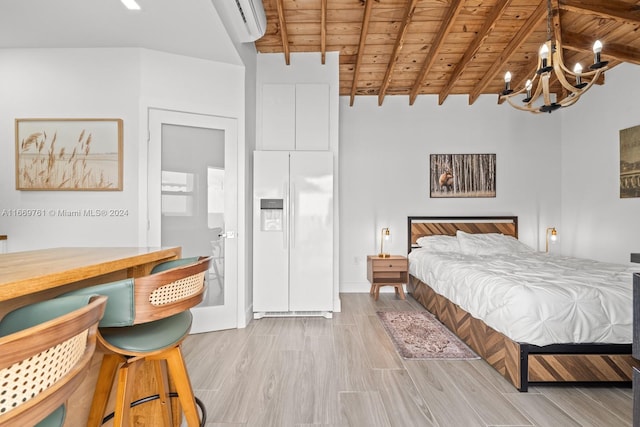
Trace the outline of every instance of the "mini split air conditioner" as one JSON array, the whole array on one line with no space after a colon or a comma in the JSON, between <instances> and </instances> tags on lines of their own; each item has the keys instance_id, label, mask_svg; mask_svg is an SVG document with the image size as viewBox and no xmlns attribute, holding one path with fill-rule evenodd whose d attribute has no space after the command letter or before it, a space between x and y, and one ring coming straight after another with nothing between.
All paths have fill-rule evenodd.
<instances>
[{"instance_id":1,"label":"mini split air conditioner","mask_svg":"<svg viewBox=\"0 0 640 427\"><path fill-rule=\"evenodd\" d=\"M265 34L267 22L262 0L212 0L217 9L222 12L221 16L225 21L225 25L234 31L240 42L252 42L260 38Z\"/></svg>"}]
</instances>

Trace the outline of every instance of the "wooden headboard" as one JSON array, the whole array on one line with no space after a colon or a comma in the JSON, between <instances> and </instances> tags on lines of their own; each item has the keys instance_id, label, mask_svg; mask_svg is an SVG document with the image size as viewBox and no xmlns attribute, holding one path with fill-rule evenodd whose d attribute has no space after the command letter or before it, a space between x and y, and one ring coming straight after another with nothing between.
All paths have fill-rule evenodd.
<instances>
[{"instance_id":1,"label":"wooden headboard","mask_svg":"<svg viewBox=\"0 0 640 427\"><path fill-rule=\"evenodd\" d=\"M492 217L486 216L464 217L459 216L449 217L409 216L408 219L408 253L417 246L417 239L424 236L439 235L448 235L455 236L457 230L475 234L480 233L499 233L512 236L518 238L518 221L517 216L498 216Z\"/></svg>"}]
</instances>

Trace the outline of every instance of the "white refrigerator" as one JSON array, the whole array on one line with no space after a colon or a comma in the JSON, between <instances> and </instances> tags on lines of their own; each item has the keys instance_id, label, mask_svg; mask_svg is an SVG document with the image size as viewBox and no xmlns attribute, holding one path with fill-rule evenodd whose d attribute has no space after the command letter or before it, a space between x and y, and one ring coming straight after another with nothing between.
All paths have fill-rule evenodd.
<instances>
[{"instance_id":1,"label":"white refrigerator","mask_svg":"<svg viewBox=\"0 0 640 427\"><path fill-rule=\"evenodd\" d=\"M330 318L333 311L333 153L325 151L255 151L254 156L253 242L253 305L254 317L298 315L322 315Z\"/></svg>"}]
</instances>

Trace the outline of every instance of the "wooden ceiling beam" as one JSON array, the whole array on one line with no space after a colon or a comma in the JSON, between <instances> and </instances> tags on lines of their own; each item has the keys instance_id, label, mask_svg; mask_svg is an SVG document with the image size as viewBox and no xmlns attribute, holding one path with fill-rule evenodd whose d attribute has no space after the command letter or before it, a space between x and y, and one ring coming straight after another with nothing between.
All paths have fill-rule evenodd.
<instances>
[{"instance_id":1,"label":"wooden ceiling beam","mask_svg":"<svg viewBox=\"0 0 640 427\"><path fill-rule=\"evenodd\" d=\"M499 0L496 4L487 18L483 26L477 35L474 41L465 52L462 58L453 71L451 76L439 95L438 104L442 105L450 93L461 74L465 71L466 68L497 24L497 22L502 16L504 12L512 0Z\"/></svg>"},{"instance_id":2,"label":"wooden ceiling beam","mask_svg":"<svg viewBox=\"0 0 640 427\"><path fill-rule=\"evenodd\" d=\"M602 55L605 59L612 58L619 61L632 63L640 65L640 50L626 45L622 45L605 43L603 47ZM593 40L588 40L582 35L565 31L563 34L563 48L575 51L584 52L591 52Z\"/></svg>"},{"instance_id":3,"label":"wooden ceiling beam","mask_svg":"<svg viewBox=\"0 0 640 427\"><path fill-rule=\"evenodd\" d=\"M290 53L286 22L284 14L284 7L283 0L278 0L276 1L278 16L278 20L279 24L284 55L285 55L285 61L286 65L290 65Z\"/></svg>"},{"instance_id":4,"label":"wooden ceiling beam","mask_svg":"<svg viewBox=\"0 0 640 427\"><path fill-rule=\"evenodd\" d=\"M546 0L542 0L538 6L528 19L523 25L493 64L488 68L484 76L471 92L469 96L469 105L473 104L484 90L495 77L497 73L503 70L504 65L515 52L520 45L531 35L541 22L547 15L547 9Z\"/></svg>"},{"instance_id":5,"label":"wooden ceiling beam","mask_svg":"<svg viewBox=\"0 0 640 427\"><path fill-rule=\"evenodd\" d=\"M640 6L636 5L632 5L614 0L600 1L570 0L560 0L560 8L564 10L582 14L588 14L623 22L636 24L640 24Z\"/></svg>"},{"instance_id":6,"label":"wooden ceiling beam","mask_svg":"<svg viewBox=\"0 0 640 427\"><path fill-rule=\"evenodd\" d=\"M378 100L378 105L381 106L383 102L385 95L391 80L391 76L398 60L399 54L403 46L405 37L409 24L413 17L418 0L410 0L407 4L403 20L402 21L388 65L379 91Z\"/></svg>"},{"instance_id":7,"label":"wooden ceiling beam","mask_svg":"<svg viewBox=\"0 0 640 427\"><path fill-rule=\"evenodd\" d=\"M360 34L360 38L356 60L356 63L353 72L353 78L350 96L350 106L353 106L356 92L357 90L358 75L361 64L364 49L366 42L366 38L368 30L373 0L365 0L365 10L363 16L361 29Z\"/></svg>"},{"instance_id":8,"label":"wooden ceiling beam","mask_svg":"<svg viewBox=\"0 0 640 427\"><path fill-rule=\"evenodd\" d=\"M452 0L451 5L446 14L442 22L442 24L427 55L417 78L410 92L410 106L414 103L419 91L423 84L426 76L436 60L436 56L442 45L445 38L451 30L454 22L460 13L464 2L461 0Z\"/></svg>"},{"instance_id":9,"label":"wooden ceiling beam","mask_svg":"<svg viewBox=\"0 0 640 427\"><path fill-rule=\"evenodd\" d=\"M321 42L321 61L324 66L326 59L326 45L327 15L327 0L321 0L321 36L320 34Z\"/></svg>"}]
</instances>

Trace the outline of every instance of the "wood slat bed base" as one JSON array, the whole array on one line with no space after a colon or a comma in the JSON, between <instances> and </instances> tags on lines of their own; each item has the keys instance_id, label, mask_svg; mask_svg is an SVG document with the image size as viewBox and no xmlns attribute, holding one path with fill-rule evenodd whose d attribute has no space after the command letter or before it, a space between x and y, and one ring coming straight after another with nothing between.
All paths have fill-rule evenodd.
<instances>
[{"instance_id":1,"label":"wood slat bed base","mask_svg":"<svg viewBox=\"0 0 640 427\"><path fill-rule=\"evenodd\" d=\"M631 356L629 347L629 354L604 354L607 348L603 348L603 354L537 354L529 353L531 346L515 342L504 335L494 330L444 297L436 293L427 285L411 275L408 287L409 293L453 332L472 348L480 356L520 391L527 391L529 383L546 382L629 382L632 378L633 367L637 365ZM618 352L619 347L611 346Z\"/></svg>"},{"instance_id":2,"label":"wood slat bed base","mask_svg":"<svg viewBox=\"0 0 640 427\"><path fill-rule=\"evenodd\" d=\"M624 382L631 381L632 377L633 360L630 355L607 355L603 354L593 355L588 354L576 355L538 355L530 354L528 358L529 368L529 382L556 382L560 381L583 382Z\"/></svg>"},{"instance_id":3,"label":"wood slat bed base","mask_svg":"<svg viewBox=\"0 0 640 427\"><path fill-rule=\"evenodd\" d=\"M468 345L481 357L517 388L521 390L520 365L520 346L498 332L489 327L483 322L473 317L464 310L444 297L436 293L428 286L411 275L407 285L409 293L439 320Z\"/></svg>"}]
</instances>

